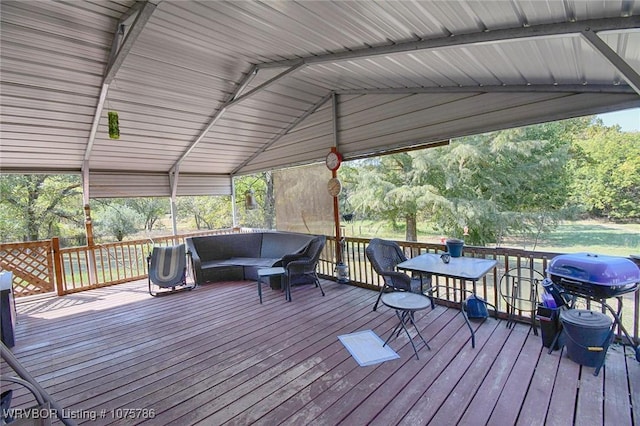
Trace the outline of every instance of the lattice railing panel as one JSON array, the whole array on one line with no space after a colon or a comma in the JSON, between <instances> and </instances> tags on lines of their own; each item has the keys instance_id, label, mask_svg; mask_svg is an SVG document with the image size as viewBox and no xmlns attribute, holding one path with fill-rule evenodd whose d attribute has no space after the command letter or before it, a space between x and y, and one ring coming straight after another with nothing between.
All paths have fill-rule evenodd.
<instances>
[{"instance_id":1,"label":"lattice railing panel","mask_svg":"<svg viewBox=\"0 0 640 426\"><path fill-rule=\"evenodd\" d=\"M51 240L44 241L0 244L0 270L7 270L13 272L13 290L15 296L26 296L53 292L55 288L54 283L54 272L52 248Z\"/></svg>"}]
</instances>

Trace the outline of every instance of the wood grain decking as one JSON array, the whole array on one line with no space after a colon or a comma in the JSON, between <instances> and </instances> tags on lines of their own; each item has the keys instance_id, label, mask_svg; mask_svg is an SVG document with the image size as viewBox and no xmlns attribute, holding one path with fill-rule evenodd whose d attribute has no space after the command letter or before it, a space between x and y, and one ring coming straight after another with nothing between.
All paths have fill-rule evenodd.
<instances>
[{"instance_id":1,"label":"wood grain decking","mask_svg":"<svg viewBox=\"0 0 640 426\"><path fill-rule=\"evenodd\" d=\"M393 311L384 306L372 313L376 292L324 280L325 297L313 286L294 287L290 304L281 292L264 287L264 303L259 305L256 282L219 283L202 286L193 291L153 299L146 291L146 280L60 297L19 304L14 354L60 404L77 415L87 417L94 413L99 419L79 418L79 423L95 424L218 425L224 424L407 425L484 425L631 425L640 423L640 366L630 350L614 344L608 351L606 367L594 378L593 368L581 367L557 351L549 355L527 325L519 324L512 328L492 318L475 323L477 346L471 349L470 334L459 311L442 307L417 313L417 322L433 350L420 349L420 361L403 334L389 344L402 358L367 367L359 367L336 336L370 328L384 340L397 321ZM25 391L19 388L16 403L26 406L32 403ZM152 411L153 418L123 419L123 415L148 417ZM10 373L7 364L2 363L2 374Z\"/></svg>"}]
</instances>

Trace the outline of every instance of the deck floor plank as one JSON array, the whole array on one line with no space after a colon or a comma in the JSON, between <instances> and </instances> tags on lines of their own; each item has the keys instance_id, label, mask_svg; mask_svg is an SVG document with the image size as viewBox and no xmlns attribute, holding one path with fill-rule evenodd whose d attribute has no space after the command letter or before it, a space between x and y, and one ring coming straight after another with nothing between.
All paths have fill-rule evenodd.
<instances>
[{"instance_id":1,"label":"deck floor plank","mask_svg":"<svg viewBox=\"0 0 640 426\"><path fill-rule=\"evenodd\" d=\"M438 408L447 399L450 392L464 375L495 331L499 321L489 319L485 321L474 322L476 346L475 350L464 350L465 346L471 347L470 335L465 324L451 339L460 339L460 345L452 345L450 341L446 346L447 350L439 351L437 356L411 380L408 386L404 388L399 396L400 401L406 400L411 403L406 414L400 420L400 424L426 424L432 419ZM392 414L399 412L394 409L385 410L385 415L376 417L376 423L390 421L395 424L396 419L388 417L387 413Z\"/></svg>"},{"instance_id":2,"label":"deck floor plank","mask_svg":"<svg viewBox=\"0 0 640 426\"><path fill-rule=\"evenodd\" d=\"M454 425L458 423L469 405L488 372L491 368L497 356L502 349L510 335L511 329L504 326L501 322L495 329L491 336L490 340L481 348L473 363L468 366L464 374L458 381L455 386L449 393L446 400L441 403L439 407L435 410L435 414L429 423L433 425ZM447 375L452 374L447 371Z\"/></svg>"},{"instance_id":3,"label":"deck floor plank","mask_svg":"<svg viewBox=\"0 0 640 426\"><path fill-rule=\"evenodd\" d=\"M532 379L527 392L527 397L522 406L522 408L516 424L520 426L543 426L546 422L546 415L551 399L555 378L555 374L558 368L560 358L547 354L548 348L539 345L540 352Z\"/></svg>"},{"instance_id":4,"label":"deck floor plank","mask_svg":"<svg viewBox=\"0 0 640 426\"><path fill-rule=\"evenodd\" d=\"M632 407L632 419L634 425L640 424L640 363L635 360L635 352L630 349L626 349L630 355L625 356L627 372L629 383L630 403Z\"/></svg>"},{"instance_id":5,"label":"deck floor plank","mask_svg":"<svg viewBox=\"0 0 640 426\"><path fill-rule=\"evenodd\" d=\"M559 363L555 378L551 399L547 413L547 424L552 424L556 426L574 425L576 399L579 391L581 366L568 359L566 355L566 348L554 351L549 355L547 351L543 351L546 357L554 357L558 359Z\"/></svg>"},{"instance_id":6,"label":"deck floor plank","mask_svg":"<svg viewBox=\"0 0 640 426\"><path fill-rule=\"evenodd\" d=\"M239 337L230 341L228 345L215 351L206 351L212 358L205 364L201 364L202 372L191 368L191 375L185 380L176 382L170 386L164 381L161 387L156 386L150 387L157 392L144 399L136 399L136 404L149 404L161 396L162 405L158 405L157 410L165 413L163 419L174 420L178 419L185 420L197 414L203 416L210 407L222 407L236 399L244 392L243 384L249 381L249 391L260 386L260 380L266 381L272 376L276 378L285 371L298 356L304 356L297 351L306 351L309 355L315 348L310 350L298 343L301 335L310 338L325 328L323 323L301 322L290 328L284 323L270 329L265 333L264 329L256 330L243 338ZM344 302L334 295L333 299L316 300L306 311L311 315L316 314L323 317L333 310L340 311ZM365 298L358 306L361 311L369 301ZM219 397L211 399L210 390L214 390ZM203 377L201 381L194 382L192 376ZM181 389L180 392L171 393L171 388ZM261 319L268 325L269 321L266 316ZM279 313L273 312L272 317L279 317ZM171 380L178 379L172 374ZM245 346L239 346L245 341Z\"/></svg>"},{"instance_id":7,"label":"deck floor plank","mask_svg":"<svg viewBox=\"0 0 640 426\"><path fill-rule=\"evenodd\" d=\"M339 384L341 389L346 390L339 398L329 392L324 399L329 401L334 400L329 406L323 404L321 414L312 420L320 424L338 424L342 422L353 425L344 418L352 413L358 406L368 399L373 398L372 394L379 388L390 389L384 400L395 399L391 396L399 391L388 384L391 378L399 379L403 382L410 380L419 368L432 360L439 352L444 336L451 336L451 329L459 329L461 325L454 310L437 316L428 314L421 318L417 313L416 318L416 323L420 328L420 332L428 341L432 341L431 351L418 345L418 340L414 338L420 359L416 359L414 351L406 335L402 333L396 338L391 338L390 344L402 358L384 363L378 367L370 370L368 375L361 378L359 369L342 379ZM391 310L387 309L388 324L392 329L397 323L397 319ZM388 333L384 333L384 339L388 337ZM406 374L407 369L412 373Z\"/></svg>"},{"instance_id":8,"label":"deck floor plank","mask_svg":"<svg viewBox=\"0 0 640 426\"><path fill-rule=\"evenodd\" d=\"M578 366L562 350L548 354L526 323L507 328L504 322L493 319L471 323L476 331L477 348L471 348L469 331L459 311L441 306L417 313L417 324L432 350L419 346L419 360L403 333L389 343L401 358L361 368L336 336L370 328L384 341L398 320L392 310L383 306L373 313L377 292L324 280L325 298L315 286L296 287L293 302L286 302L282 292L263 286L263 305L258 302L256 282L228 282L204 285L193 291L157 298L148 295L146 279L59 297L19 302L14 354L46 390L67 410L106 413L95 421L80 417L78 423L96 425L286 424L361 425L423 424L444 425L506 424L539 425L605 424L632 425L640 419L640 366L629 349L625 355L620 346L612 345L600 377L593 377L593 368ZM120 408L154 409L154 418L125 419L117 415ZM26 389L14 386L14 407L27 407L34 403ZM3 360L0 369L3 375L13 373Z\"/></svg>"},{"instance_id":9,"label":"deck floor plank","mask_svg":"<svg viewBox=\"0 0 640 426\"><path fill-rule=\"evenodd\" d=\"M208 424L222 424L238 417L233 423L244 424L239 420L245 415L253 421L277 405L279 401L274 395L278 394L282 401L294 396L300 388L304 387L317 374L323 375L327 368L332 368L334 364L342 361L347 355L335 337L340 334L345 334L355 331L354 327L369 326L376 326L381 318L369 315L368 303L356 312L351 313L348 321L342 319L337 322L323 322L316 327L319 332L305 336L310 345L303 349L303 353L296 353L286 357L272 366L270 375L265 375L262 380L254 380L246 386L245 392L241 395L231 395L225 399L227 404L223 410L218 410L206 417ZM327 335L326 330L336 327L334 333ZM201 416L208 414L204 409L197 414ZM357 316L366 312L366 316L358 320ZM303 363L297 362L300 358L305 359ZM261 403L258 408L254 406ZM252 411L245 408L251 407Z\"/></svg>"},{"instance_id":10,"label":"deck floor plank","mask_svg":"<svg viewBox=\"0 0 640 426\"><path fill-rule=\"evenodd\" d=\"M506 424L515 424L520 413L512 408L521 405L524 400L534 373L536 364L539 358L540 352L540 338L536 336L530 331L523 345L508 379L503 388L499 398L489 420L488 424L498 426Z\"/></svg>"},{"instance_id":11,"label":"deck floor plank","mask_svg":"<svg viewBox=\"0 0 640 426\"><path fill-rule=\"evenodd\" d=\"M580 376L580 391L578 395L577 401L575 421L577 425L600 424L604 424L604 375L602 370L597 377L593 375L594 367L583 367Z\"/></svg>"},{"instance_id":12,"label":"deck floor plank","mask_svg":"<svg viewBox=\"0 0 640 426\"><path fill-rule=\"evenodd\" d=\"M466 424L486 424L488 421L509 377L523 345L528 335L528 329L524 327L514 327L509 338L498 354L483 380L475 395L460 421Z\"/></svg>"},{"instance_id":13,"label":"deck floor plank","mask_svg":"<svg viewBox=\"0 0 640 426\"><path fill-rule=\"evenodd\" d=\"M613 345L607 352L605 365L599 374L604 374L604 420L603 424L608 425L630 426L633 424L629 402L629 390L624 388L627 383L627 376L624 347Z\"/></svg>"},{"instance_id":14,"label":"deck floor plank","mask_svg":"<svg viewBox=\"0 0 640 426\"><path fill-rule=\"evenodd\" d=\"M325 388L339 379L346 377L357 368L357 364L349 354L344 351L341 343L337 343L332 338L331 345L336 352L329 358L316 365L306 373L293 380L289 385L278 390L270 395L266 395L254 408L234 417L229 423L240 425L252 423L258 420L264 424L274 424L283 422L291 413L293 404L297 404L296 412L301 411L302 403L311 392L305 390L313 386L316 393L321 385ZM360 322L353 321L349 324L344 324L344 328L333 331L335 335L345 334L362 329L372 329L379 334L389 330L388 315L383 316L369 311L365 317L360 318ZM286 401L286 407L278 407L281 401ZM314 386L318 380L322 380L319 385ZM296 396L303 395L302 399ZM280 410L274 410L277 406Z\"/></svg>"},{"instance_id":15,"label":"deck floor plank","mask_svg":"<svg viewBox=\"0 0 640 426\"><path fill-rule=\"evenodd\" d=\"M211 319L205 316L198 317L202 322L195 327L182 327L178 337L168 332L168 337L164 337L148 340L153 346L139 345L136 349L136 358L125 358L125 354L116 352L113 354L121 361L118 365L121 369L127 365L129 374L115 376L121 382L111 384L122 394L127 393L127 382L138 388L144 384L145 377L155 381L162 377L177 374L183 370L181 363L200 363L208 362L213 350L219 348L227 348L235 346L239 339L251 332L241 320L230 321L224 325L229 332L237 331L235 335L230 334L221 339L216 339L218 333L215 318ZM258 324L260 319L249 320L249 326ZM84 393L85 403L90 402ZM166 328L161 322L159 328ZM88 368L95 373L97 369ZM220 315L227 315L223 311ZM235 349L236 353L242 349ZM260 335L256 330L255 335ZM190 318L184 320L190 322ZM192 307L195 312L196 307Z\"/></svg>"},{"instance_id":16,"label":"deck floor plank","mask_svg":"<svg viewBox=\"0 0 640 426\"><path fill-rule=\"evenodd\" d=\"M431 349L419 348L420 360L416 359L415 355L391 375L364 400L352 409L350 413L342 420L342 424L373 424L373 419L381 413L387 412L386 406L392 400L397 413L405 410L400 404L411 407L411 396L407 386L415 377L413 373L407 374L407 370L411 371L417 367L413 364L419 364L419 370L416 375L423 374L424 370L438 357L442 348L440 343L449 334L449 330L442 327L434 333L435 326L430 326L429 329L421 330L421 332L430 345ZM462 318L458 316L456 312L447 310L445 315L439 317L440 325L444 319L447 327L457 327L458 329L464 325ZM419 321L418 325L423 326Z\"/></svg>"}]
</instances>

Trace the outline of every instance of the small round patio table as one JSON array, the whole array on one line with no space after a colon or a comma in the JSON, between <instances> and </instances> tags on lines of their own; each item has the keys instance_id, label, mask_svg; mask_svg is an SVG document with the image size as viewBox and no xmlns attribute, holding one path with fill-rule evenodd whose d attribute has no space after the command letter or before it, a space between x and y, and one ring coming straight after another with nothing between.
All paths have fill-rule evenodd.
<instances>
[{"instance_id":1,"label":"small round patio table","mask_svg":"<svg viewBox=\"0 0 640 426\"><path fill-rule=\"evenodd\" d=\"M383 346L387 345L392 336L396 333L396 338L403 329L407 335L416 355L416 358L419 359L418 352L412 337L406 326L407 323L411 323L415 329L418 335L426 347L431 350L428 344L421 334L414 321L414 312L426 309L431 306L431 301L426 295L407 292L392 292L383 294L381 301L384 305L394 309L399 322L388 337Z\"/></svg>"}]
</instances>

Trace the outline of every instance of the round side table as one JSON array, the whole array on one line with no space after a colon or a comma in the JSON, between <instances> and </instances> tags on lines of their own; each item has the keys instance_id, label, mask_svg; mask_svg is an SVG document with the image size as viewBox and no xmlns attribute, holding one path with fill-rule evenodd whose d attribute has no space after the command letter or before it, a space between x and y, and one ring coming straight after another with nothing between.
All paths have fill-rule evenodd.
<instances>
[{"instance_id":1,"label":"round side table","mask_svg":"<svg viewBox=\"0 0 640 426\"><path fill-rule=\"evenodd\" d=\"M381 300L384 305L394 309L399 322L388 337L383 346L387 345L389 341L394 334L399 335L401 330L404 330L407 335L416 355L416 358L419 359L418 352L414 342L405 324L410 322L414 327L418 335L426 347L430 350L429 345L421 334L414 321L414 312L426 309L431 306L431 300L425 295L408 292L392 292L383 294Z\"/></svg>"}]
</instances>

